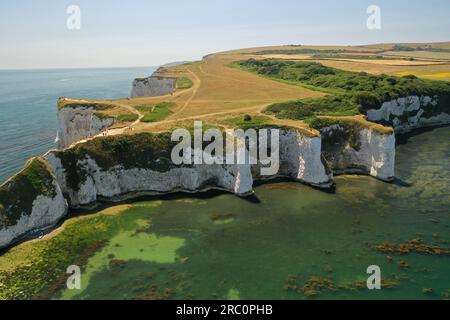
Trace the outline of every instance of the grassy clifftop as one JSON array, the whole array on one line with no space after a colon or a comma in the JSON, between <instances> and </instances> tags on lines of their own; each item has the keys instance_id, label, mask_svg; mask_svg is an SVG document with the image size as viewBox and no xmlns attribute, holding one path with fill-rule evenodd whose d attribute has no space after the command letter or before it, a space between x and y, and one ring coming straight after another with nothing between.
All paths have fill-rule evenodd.
<instances>
[{"instance_id":1,"label":"grassy clifftop","mask_svg":"<svg viewBox=\"0 0 450 320\"><path fill-rule=\"evenodd\" d=\"M337 117L329 116L320 116L318 117L314 116L307 119L306 121L310 127L320 131L322 129L334 125L338 125L343 128L345 128L349 131L359 133L360 130L365 129L369 129L381 134L386 135L393 134L394 130L390 127L383 126L383 125L372 122L367 121L363 116L349 117L341 116Z\"/></svg>"},{"instance_id":2,"label":"grassy clifftop","mask_svg":"<svg viewBox=\"0 0 450 320\"><path fill-rule=\"evenodd\" d=\"M45 160L41 158L33 158L25 165L24 169L0 186L0 228L8 227L15 224L23 214L31 214L33 201L40 195L54 197L56 194L55 186L53 184L54 178L54 174L52 170Z\"/></svg>"},{"instance_id":3,"label":"grassy clifftop","mask_svg":"<svg viewBox=\"0 0 450 320\"><path fill-rule=\"evenodd\" d=\"M104 137L99 137L65 150L55 151L55 155L60 159L64 168L66 168L67 180L69 187L75 190L79 189L81 183L85 181L87 174L86 169L78 163L88 157L92 158L102 170L107 170L116 166L121 166L126 169L135 168L148 168L157 171L166 171L173 165L170 159L171 150L175 143L170 140L170 133L162 133L158 134L148 133L140 133L131 135L120 135Z\"/></svg>"},{"instance_id":4,"label":"grassy clifftop","mask_svg":"<svg viewBox=\"0 0 450 320\"><path fill-rule=\"evenodd\" d=\"M59 110L63 109L64 108L74 108L82 106L95 109L95 110L102 111L110 109L118 108L119 106L115 104L101 101L89 100L76 100L65 98L59 98L57 103L58 109Z\"/></svg>"},{"instance_id":5,"label":"grassy clifftop","mask_svg":"<svg viewBox=\"0 0 450 320\"><path fill-rule=\"evenodd\" d=\"M128 122L132 122L138 119L138 114L130 111L130 109L123 106L123 105L106 100L105 101L88 99L79 99L59 98L57 104L59 112L60 111L66 108L85 108L94 110L94 115L100 119L109 118L115 118L117 123Z\"/></svg>"}]
</instances>

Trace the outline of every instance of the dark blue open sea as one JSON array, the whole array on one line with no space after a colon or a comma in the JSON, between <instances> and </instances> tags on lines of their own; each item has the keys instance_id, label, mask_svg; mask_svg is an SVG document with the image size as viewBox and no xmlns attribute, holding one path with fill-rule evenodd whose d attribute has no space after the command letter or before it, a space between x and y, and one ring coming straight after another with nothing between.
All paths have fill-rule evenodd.
<instances>
[{"instance_id":1,"label":"dark blue open sea","mask_svg":"<svg viewBox=\"0 0 450 320\"><path fill-rule=\"evenodd\" d=\"M131 89L132 80L137 77L148 76L157 68L154 67L142 67L138 68L84 69L23 70L0 71L0 184L18 171L30 157L40 155L53 148L57 127L56 112L57 110L56 103L58 96L109 99L129 96Z\"/></svg>"}]
</instances>

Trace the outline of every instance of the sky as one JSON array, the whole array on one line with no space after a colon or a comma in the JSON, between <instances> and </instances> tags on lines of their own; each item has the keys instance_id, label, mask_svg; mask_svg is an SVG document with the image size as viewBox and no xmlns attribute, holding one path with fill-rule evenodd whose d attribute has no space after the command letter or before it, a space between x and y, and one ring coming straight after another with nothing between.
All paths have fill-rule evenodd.
<instances>
[{"instance_id":1,"label":"sky","mask_svg":"<svg viewBox=\"0 0 450 320\"><path fill-rule=\"evenodd\" d=\"M178 61L197 60L209 53L233 49L271 45L296 44L323 44L352 45L393 42L421 42L450 41L450 0L339 0L315 0L311 1L297 0L173 0L167 1L141 0L0 0L0 69L65 68L152 66ZM381 30L368 30L366 23L369 16L366 11L369 5L378 5L381 11ZM80 7L80 30L67 29L67 21L70 16L66 11L71 4Z\"/></svg>"}]
</instances>

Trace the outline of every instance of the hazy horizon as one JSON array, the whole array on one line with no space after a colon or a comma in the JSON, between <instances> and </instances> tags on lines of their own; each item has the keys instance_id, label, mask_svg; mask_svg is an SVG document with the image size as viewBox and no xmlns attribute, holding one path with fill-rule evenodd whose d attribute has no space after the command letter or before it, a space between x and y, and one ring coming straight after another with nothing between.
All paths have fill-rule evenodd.
<instances>
[{"instance_id":1,"label":"hazy horizon","mask_svg":"<svg viewBox=\"0 0 450 320\"><path fill-rule=\"evenodd\" d=\"M105 66L99 67L95 66L79 67L46 67L40 68L42 67L30 68L10 68L0 69L0 72L5 71L40 71L61 70L69 70L74 69L78 70L87 69L126 69L137 68L135 69L142 68L156 68L162 65L146 65L142 66L142 65L135 66L131 65L132 66Z\"/></svg>"},{"instance_id":2,"label":"hazy horizon","mask_svg":"<svg viewBox=\"0 0 450 320\"><path fill-rule=\"evenodd\" d=\"M337 3L330 0L318 2L291 0L283 0L276 3L262 3L252 0L241 3L234 0L196 1L191 3L175 0L169 3L159 3L154 1L132 0L125 2L101 0L62 0L57 2L49 0L34 1L30 0L2 0L0 4L0 39L3 47L0 53L0 70L7 70L106 68L123 68L161 65L175 61L193 61L211 53L241 48L291 44L316 45L361 45L383 43L413 43L450 41L450 4L444 0L432 0L425 3L418 0L381 1L349 0ZM369 30L366 25L368 16L367 7L374 4L381 8L381 30ZM81 11L81 29L69 30L66 24L70 15L66 11L70 5L78 5Z\"/></svg>"}]
</instances>

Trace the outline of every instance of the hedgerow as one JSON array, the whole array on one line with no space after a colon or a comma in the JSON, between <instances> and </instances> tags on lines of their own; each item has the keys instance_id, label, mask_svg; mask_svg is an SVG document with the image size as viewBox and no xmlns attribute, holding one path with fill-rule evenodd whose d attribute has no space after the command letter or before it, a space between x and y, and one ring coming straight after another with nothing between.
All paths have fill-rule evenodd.
<instances>
[{"instance_id":1,"label":"hedgerow","mask_svg":"<svg viewBox=\"0 0 450 320\"><path fill-rule=\"evenodd\" d=\"M445 82L420 79L414 76L397 77L386 75L374 75L363 72L353 72L336 69L314 62L267 59L260 60L251 59L235 62L233 65L257 74L276 80L303 85L323 91L328 92L329 96L317 98L311 98L275 104L268 107L266 112L273 113L282 118L305 119L313 115L349 115L368 112L366 110L379 108L385 102L401 97L414 95L421 96L429 96L437 98L438 103L431 112L443 112L450 113L450 83Z\"/></svg>"}]
</instances>

